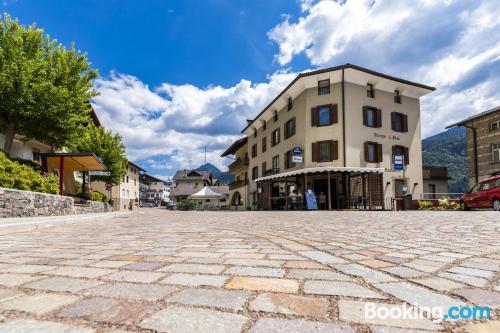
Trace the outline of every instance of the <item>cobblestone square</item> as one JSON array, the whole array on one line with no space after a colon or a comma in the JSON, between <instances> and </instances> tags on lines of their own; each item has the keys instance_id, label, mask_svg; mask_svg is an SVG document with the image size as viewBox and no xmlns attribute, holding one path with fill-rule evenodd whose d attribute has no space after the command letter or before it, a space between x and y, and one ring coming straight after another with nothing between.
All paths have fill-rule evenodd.
<instances>
[{"instance_id":1,"label":"cobblestone square","mask_svg":"<svg viewBox=\"0 0 500 333\"><path fill-rule=\"evenodd\" d=\"M495 212L221 212L181 212L158 209L145 209L117 218L59 224L26 230L12 227L0 227L0 332L68 332L216 332L374 332L494 332L499 327L500 303L500 215ZM494 318L487 322L464 321L400 320L366 319L363 312L365 305L398 309L406 303L422 306L490 306Z\"/></svg>"}]
</instances>

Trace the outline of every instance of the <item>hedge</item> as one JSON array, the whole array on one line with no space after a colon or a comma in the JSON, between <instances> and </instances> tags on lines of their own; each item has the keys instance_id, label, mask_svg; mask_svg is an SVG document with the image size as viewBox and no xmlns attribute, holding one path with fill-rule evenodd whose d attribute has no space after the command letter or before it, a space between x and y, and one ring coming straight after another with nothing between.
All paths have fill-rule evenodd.
<instances>
[{"instance_id":1,"label":"hedge","mask_svg":"<svg viewBox=\"0 0 500 333\"><path fill-rule=\"evenodd\" d=\"M3 151L0 151L0 187L10 188L22 190L40 192L54 194L59 194L59 186L57 178L53 176L46 176L28 165L23 164L9 159Z\"/></svg>"}]
</instances>

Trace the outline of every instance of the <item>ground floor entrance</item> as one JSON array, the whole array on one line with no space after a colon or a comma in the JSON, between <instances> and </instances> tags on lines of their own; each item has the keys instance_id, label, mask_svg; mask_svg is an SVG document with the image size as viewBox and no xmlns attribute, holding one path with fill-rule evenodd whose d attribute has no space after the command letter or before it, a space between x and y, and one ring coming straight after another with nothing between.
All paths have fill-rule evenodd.
<instances>
[{"instance_id":1,"label":"ground floor entrance","mask_svg":"<svg viewBox=\"0 0 500 333\"><path fill-rule=\"evenodd\" d=\"M384 202L383 177L381 172L343 172L326 170L312 173L306 173L291 175L285 174L272 177L264 177L258 181L256 206L257 210L294 210L311 209L311 200L315 200L317 209L322 210L351 209L376 210L390 209Z\"/></svg>"}]
</instances>

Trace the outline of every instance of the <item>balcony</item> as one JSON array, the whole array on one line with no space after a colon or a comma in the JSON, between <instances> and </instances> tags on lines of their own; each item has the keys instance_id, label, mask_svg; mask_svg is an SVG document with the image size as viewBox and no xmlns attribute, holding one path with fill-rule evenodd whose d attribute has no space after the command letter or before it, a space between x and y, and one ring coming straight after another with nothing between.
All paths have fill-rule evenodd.
<instances>
[{"instance_id":1,"label":"balcony","mask_svg":"<svg viewBox=\"0 0 500 333\"><path fill-rule=\"evenodd\" d=\"M268 176L278 174L280 173L280 169L278 168L273 168L271 169L267 169L265 172L265 176Z\"/></svg>"},{"instance_id":2,"label":"balcony","mask_svg":"<svg viewBox=\"0 0 500 333\"><path fill-rule=\"evenodd\" d=\"M423 166L423 178L426 179L441 179L445 180L448 179L447 167Z\"/></svg>"},{"instance_id":3,"label":"balcony","mask_svg":"<svg viewBox=\"0 0 500 333\"><path fill-rule=\"evenodd\" d=\"M248 185L248 180L236 180L230 183L229 184L229 190L234 190L241 187Z\"/></svg>"},{"instance_id":4,"label":"balcony","mask_svg":"<svg viewBox=\"0 0 500 333\"><path fill-rule=\"evenodd\" d=\"M244 159L238 158L232 163L228 166L230 172L233 173L242 167L245 167L249 165L249 159L247 158L242 158Z\"/></svg>"}]
</instances>

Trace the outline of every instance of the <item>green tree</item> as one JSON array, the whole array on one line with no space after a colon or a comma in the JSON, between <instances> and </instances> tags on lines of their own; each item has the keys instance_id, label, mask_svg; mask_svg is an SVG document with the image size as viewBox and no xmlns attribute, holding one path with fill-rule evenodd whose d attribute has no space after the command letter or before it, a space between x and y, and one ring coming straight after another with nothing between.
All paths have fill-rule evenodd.
<instances>
[{"instance_id":1,"label":"green tree","mask_svg":"<svg viewBox=\"0 0 500 333\"><path fill-rule=\"evenodd\" d=\"M92 85L92 79L97 78L97 71L91 69L85 53L75 50L74 45L67 49L35 26L35 23L28 27L21 25L6 14L0 17L0 129L7 135L3 149L9 154L16 133L27 139L34 139L45 142L54 147L61 147L65 145L72 134L82 122L86 122L89 116L88 100L97 94Z\"/></svg>"},{"instance_id":2,"label":"green tree","mask_svg":"<svg viewBox=\"0 0 500 333\"><path fill-rule=\"evenodd\" d=\"M73 151L86 152L91 152L103 160L104 163L111 175L102 177L92 176L92 180L99 180L110 183L114 185L121 183L122 178L126 175L127 169L126 147L122 142L122 138L118 133L113 134L111 130L107 130L102 127L97 127L92 124L85 126L80 126L67 148Z\"/></svg>"}]
</instances>

